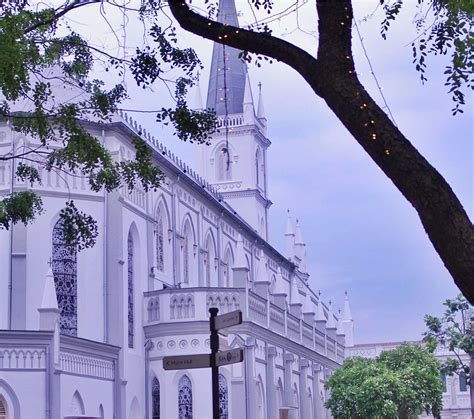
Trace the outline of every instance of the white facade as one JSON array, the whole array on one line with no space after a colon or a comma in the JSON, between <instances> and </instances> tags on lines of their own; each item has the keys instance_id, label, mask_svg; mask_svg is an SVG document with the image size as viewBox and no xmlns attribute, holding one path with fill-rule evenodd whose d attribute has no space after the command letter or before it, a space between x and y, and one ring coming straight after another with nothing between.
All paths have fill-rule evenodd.
<instances>
[{"instance_id":1,"label":"white facade","mask_svg":"<svg viewBox=\"0 0 474 419\"><path fill-rule=\"evenodd\" d=\"M162 358L168 355L209 353L209 307L218 307L221 314L239 308L243 313L243 324L233 328L221 340L221 348L244 348L244 362L220 368L221 378L222 419L233 418L271 419L281 417L305 419L330 417L324 406L324 381L344 360L345 342L353 342L353 323L348 302L340 319L309 287L305 261L305 246L299 226L295 227L289 217L286 234L287 248L284 256L267 242L269 199L267 195L266 152L271 143L266 137L266 123L261 96L255 113L247 76L242 113L218 115L221 130L213 136L210 147L201 146L200 165L203 178L124 114L105 126L88 125L88 129L106 145L118 162L134 155L131 136L140 134L152 147L154 161L166 175L159 190L146 192L138 185L133 191L93 192L84 178L40 170L43 183L34 189L43 198L44 212L30 225L16 224L10 231L0 230L0 418L12 419L93 417L98 418L211 418L211 369L163 371ZM78 252L64 245L58 216L67 199L73 199L78 209L91 214L98 223L99 237L94 247ZM12 131L6 123L0 126L0 155L38 142ZM26 189L29 185L11 179L12 161L0 164L0 195ZM224 144L229 156L229 169L221 151Z\"/></svg>"},{"instance_id":2,"label":"white facade","mask_svg":"<svg viewBox=\"0 0 474 419\"><path fill-rule=\"evenodd\" d=\"M68 177L64 180L54 174L42 173L43 184L35 189L42 197L45 211L29 226L16 225L9 231L0 231L0 295L2 299L0 321L0 396L9 418L56 418L80 416L115 418L135 418L152 417L151 383L155 377L160 381L161 418L178 418L178 387L181 377L187 375L192 386L193 418L210 417L210 370L165 372L162 367L162 356L209 352L208 307L218 306L220 313L236 309L243 310L244 322L231 330L222 345L245 348L245 363L220 368L227 383L229 417L272 418L289 409L294 418L326 417L323 405L325 376L338 367L344 358L344 335L336 330L336 320L331 310L308 286L308 275L270 245L233 210L211 186L154 140L149 139L155 150L154 157L167 176L159 191L145 193L138 188L129 194L126 189L108 194L91 192L85 181ZM52 258L53 272L59 263L53 249L53 232L68 193L65 180L77 207L97 219L100 235L95 247L77 253L75 276L77 283L77 336L58 336L49 318L62 317L48 295L48 262ZM118 160L127 157L132 151L129 135L135 130L127 117L99 133ZM133 284L133 348L128 345L128 282L130 265ZM12 140L17 143L27 141L4 125L0 129L3 153L10 149ZM11 187L9 162L0 171L1 190L7 194ZM24 190L28 186L15 181L14 190ZM54 272L55 290L59 294L57 282L58 272Z\"/></svg>"}]
</instances>

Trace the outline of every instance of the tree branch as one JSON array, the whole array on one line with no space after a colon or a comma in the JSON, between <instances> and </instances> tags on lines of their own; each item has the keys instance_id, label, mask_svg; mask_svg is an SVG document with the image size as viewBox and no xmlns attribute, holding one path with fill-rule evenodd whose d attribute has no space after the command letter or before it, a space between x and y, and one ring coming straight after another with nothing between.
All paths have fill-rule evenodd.
<instances>
[{"instance_id":1,"label":"tree branch","mask_svg":"<svg viewBox=\"0 0 474 419\"><path fill-rule=\"evenodd\" d=\"M171 12L183 28L213 41L258 54L262 54L285 63L302 75L316 94L323 98L329 107L358 142L416 210L431 241L460 290L470 302L474 304L474 229L463 207L447 182L403 135L366 91L359 81L355 72L351 48L352 5L350 0L316 0L319 20L319 44L317 60L299 47L265 33L259 33L222 24L208 19L192 11L183 0L168 0Z\"/></svg>"}]
</instances>

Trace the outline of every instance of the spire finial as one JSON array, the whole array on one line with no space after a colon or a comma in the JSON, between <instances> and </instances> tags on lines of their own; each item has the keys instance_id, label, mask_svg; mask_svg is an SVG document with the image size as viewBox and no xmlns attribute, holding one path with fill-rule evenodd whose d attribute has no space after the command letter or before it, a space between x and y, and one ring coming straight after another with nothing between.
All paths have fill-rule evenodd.
<instances>
[{"instance_id":1,"label":"spire finial","mask_svg":"<svg viewBox=\"0 0 474 419\"><path fill-rule=\"evenodd\" d=\"M329 299L329 304L328 317L327 321L326 328L334 328L334 330L337 326L336 327L336 322L334 316L332 305L332 301L330 300Z\"/></svg>"},{"instance_id":2,"label":"spire finial","mask_svg":"<svg viewBox=\"0 0 474 419\"><path fill-rule=\"evenodd\" d=\"M266 119L263 101L262 90L262 84L260 81L258 85L259 89L259 98L257 112L257 117L260 119Z\"/></svg>"}]
</instances>

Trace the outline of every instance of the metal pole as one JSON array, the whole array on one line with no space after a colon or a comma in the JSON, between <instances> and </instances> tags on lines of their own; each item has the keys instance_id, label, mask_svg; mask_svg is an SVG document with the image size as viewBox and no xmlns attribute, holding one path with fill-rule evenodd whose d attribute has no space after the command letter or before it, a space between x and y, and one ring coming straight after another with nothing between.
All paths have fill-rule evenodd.
<instances>
[{"instance_id":1,"label":"metal pole","mask_svg":"<svg viewBox=\"0 0 474 419\"><path fill-rule=\"evenodd\" d=\"M210 337L211 359L212 390L213 412L213 419L219 419L220 416L219 411L219 391L218 372L218 368L216 365L216 356L219 350L219 339L217 330L215 330L215 318L219 312L218 308L209 308L210 316L210 330L211 332Z\"/></svg>"}]
</instances>

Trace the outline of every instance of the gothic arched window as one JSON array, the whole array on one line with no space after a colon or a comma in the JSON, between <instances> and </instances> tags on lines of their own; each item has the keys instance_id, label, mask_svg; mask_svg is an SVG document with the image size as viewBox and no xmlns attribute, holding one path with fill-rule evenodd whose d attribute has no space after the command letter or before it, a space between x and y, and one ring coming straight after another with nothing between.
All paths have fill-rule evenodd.
<instances>
[{"instance_id":1,"label":"gothic arched window","mask_svg":"<svg viewBox=\"0 0 474 419\"><path fill-rule=\"evenodd\" d=\"M152 382L152 419L160 419L160 384L157 378L155 377Z\"/></svg>"},{"instance_id":2,"label":"gothic arched window","mask_svg":"<svg viewBox=\"0 0 474 419\"><path fill-rule=\"evenodd\" d=\"M158 208L157 215L155 232L156 240L156 264L157 270L164 272L164 243L163 220L163 216L160 208Z\"/></svg>"},{"instance_id":3,"label":"gothic arched window","mask_svg":"<svg viewBox=\"0 0 474 419\"><path fill-rule=\"evenodd\" d=\"M260 162L261 158L260 149L257 149L255 159L255 166L256 180L256 184L259 185L260 183Z\"/></svg>"},{"instance_id":4,"label":"gothic arched window","mask_svg":"<svg viewBox=\"0 0 474 419\"><path fill-rule=\"evenodd\" d=\"M128 287L128 347L133 349L134 345L134 245L132 236L131 231L129 231L127 243L127 251L128 259L127 257L128 265L127 273Z\"/></svg>"},{"instance_id":5,"label":"gothic arched window","mask_svg":"<svg viewBox=\"0 0 474 419\"><path fill-rule=\"evenodd\" d=\"M180 380L178 386L178 404L179 414L178 419L192 419L193 415L192 410L192 385L190 379L185 374Z\"/></svg>"},{"instance_id":6,"label":"gothic arched window","mask_svg":"<svg viewBox=\"0 0 474 419\"><path fill-rule=\"evenodd\" d=\"M226 147L222 147L217 150L216 157L217 162L216 171L217 171L216 175L218 181L223 181L231 179L231 168L230 161L231 163L229 151Z\"/></svg>"},{"instance_id":7,"label":"gothic arched window","mask_svg":"<svg viewBox=\"0 0 474 419\"><path fill-rule=\"evenodd\" d=\"M54 226L52 236L52 266L60 316L60 332L63 334L77 336L77 246L66 243L64 236L64 222L61 218Z\"/></svg>"},{"instance_id":8,"label":"gothic arched window","mask_svg":"<svg viewBox=\"0 0 474 419\"><path fill-rule=\"evenodd\" d=\"M225 253L223 269L223 278L224 282L222 285L226 287L228 287L232 286L232 277L233 257L230 246L228 247L226 252Z\"/></svg>"},{"instance_id":9,"label":"gothic arched window","mask_svg":"<svg viewBox=\"0 0 474 419\"><path fill-rule=\"evenodd\" d=\"M459 374L459 388L460 392L466 392L467 390L467 376L465 372L464 371Z\"/></svg>"},{"instance_id":10,"label":"gothic arched window","mask_svg":"<svg viewBox=\"0 0 474 419\"><path fill-rule=\"evenodd\" d=\"M0 394L0 419L6 419L8 418L7 413L8 413L7 410L6 403L3 397Z\"/></svg>"},{"instance_id":11,"label":"gothic arched window","mask_svg":"<svg viewBox=\"0 0 474 419\"><path fill-rule=\"evenodd\" d=\"M183 242L183 282L185 283L189 283L189 240L188 233L186 230L184 235Z\"/></svg>"},{"instance_id":12,"label":"gothic arched window","mask_svg":"<svg viewBox=\"0 0 474 419\"><path fill-rule=\"evenodd\" d=\"M219 389L219 419L228 419L228 390L227 381L225 377L221 374L220 373L218 377Z\"/></svg>"}]
</instances>

